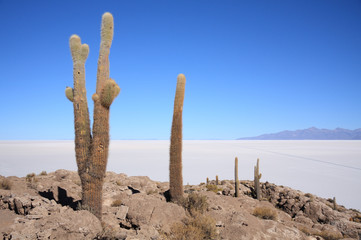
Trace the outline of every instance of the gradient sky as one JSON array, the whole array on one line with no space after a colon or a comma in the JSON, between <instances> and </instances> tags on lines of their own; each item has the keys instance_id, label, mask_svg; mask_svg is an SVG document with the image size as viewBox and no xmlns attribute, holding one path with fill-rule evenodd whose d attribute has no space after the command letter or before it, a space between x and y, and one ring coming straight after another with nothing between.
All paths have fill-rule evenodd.
<instances>
[{"instance_id":1,"label":"gradient sky","mask_svg":"<svg viewBox=\"0 0 361 240\"><path fill-rule=\"evenodd\" d=\"M100 40L100 26L102 14L107 11L113 13L115 32L110 54L110 76L117 81L122 91L111 107L111 139L169 139L177 74L184 73L187 79L183 116L183 139L232 139L274 132L307 128L312 126L332 129L338 127L352 129L361 128L361 1L307 0L291 1L287 0L233 1L226 0L152 1L42 1L0 0L0 69L1 95L0 140L40 139L74 139L72 104L66 98L64 92L66 86L73 86L72 61L69 46L69 37L76 33L91 49L86 65L86 75L89 110L93 111L91 96L95 91L97 64Z\"/></svg>"}]
</instances>

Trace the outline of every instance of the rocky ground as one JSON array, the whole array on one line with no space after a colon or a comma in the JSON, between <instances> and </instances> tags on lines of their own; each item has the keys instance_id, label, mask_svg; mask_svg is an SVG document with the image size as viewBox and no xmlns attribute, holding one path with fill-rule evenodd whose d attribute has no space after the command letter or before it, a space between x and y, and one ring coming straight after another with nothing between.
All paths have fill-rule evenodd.
<instances>
[{"instance_id":1,"label":"rocky ground","mask_svg":"<svg viewBox=\"0 0 361 240\"><path fill-rule=\"evenodd\" d=\"M130 240L194 239L266 239L361 239L361 216L360 212L337 205L335 210L331 200L322 199L316 196L266 182L261 184L263 199L260 201L253 198L253 181L242 181L240 185L241 193L239 198L234 197L234 181L221 180L217 186L213 180L209 184L189 185L185 186L185 196L189 195L188 200L195 196L198 201L188 201L188 204L179 205L167 202L164 194L168 189L168 183L152 181L147 177L130 177L112 172L107 172L103 193L103 223L81 207L81 191L80 180L76 172L60 170L53 173L22 177L0 177L0 216L0 238L5 239L124 239ZM200 209L196 214L188 208L196 206ZM11 184L11 189L5 189Z\"/></svg>"}]
</instances>

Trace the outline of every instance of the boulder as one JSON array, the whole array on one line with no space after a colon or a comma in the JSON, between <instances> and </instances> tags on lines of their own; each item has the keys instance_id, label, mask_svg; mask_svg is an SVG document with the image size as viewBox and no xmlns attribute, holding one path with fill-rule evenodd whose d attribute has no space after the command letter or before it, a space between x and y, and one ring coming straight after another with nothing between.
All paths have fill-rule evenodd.
<instances>
[{"instance_id":1,"label":"boulder","mask_svg":"<svg viewBox=\"0 0 361 240\"><path fill-rule=\"evenodd\" d=\"M18 218L14 225L13 225L9 236L11 240L20 239L67 239L71 240L84 239L93 239L103 230L99 220L92 214L87 211L74 211L68 208L60 213L56 213L40 219L35 219Z\"/></svg>"}]
</instances>

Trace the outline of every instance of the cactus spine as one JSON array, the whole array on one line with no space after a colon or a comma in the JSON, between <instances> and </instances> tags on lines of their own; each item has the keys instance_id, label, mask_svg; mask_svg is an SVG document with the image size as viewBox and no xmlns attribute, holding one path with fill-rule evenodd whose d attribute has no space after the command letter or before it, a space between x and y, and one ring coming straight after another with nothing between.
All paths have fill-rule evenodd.
<instances>
[{"instance_id":1,"label":"cactus spine","mask_svg":"<svg viewBox=\"0 0 361 240\"><path fill-rule=\"evenodd\" d=\"M102 188L107 164L109 140L109 106L120 91L119 86L111 79L109 79L109 56L110 48L113 36L113 17L109 12L102 15L100 54L99 52L96 92L93 96L94 104L94 117L92 133L91 132L86 92L85 83L85 62L89 52L89 48L87 44L82 44L79 36L73 34L70 38L70 46L73 62L73 72L74 88L67 87L65 91L67 98L73 102L74 113L75 143L76 158L78 169L78 173L80 177L82 186L82 205L90 210L96 216L101 220L102 212Z\"/></svg>"},{"instance_id":2,"label":"cactus spine","mask_svg":"<svg viewBox=\"0 0 361 240\"><path fill-rule=\"evenodd\" d=\"M260 180L262 176L263 175L259 173L259 159L257 159L257 164L254 168L254 185L256 196L256 197L259 201L261 199L260 186Z\"/></svg>"},{"instance_id":3,"label":"cactus spine","mask_svg":"<svg viewBox=\"0 0 361 240\"><path fill-rule=\"evenodd\" d=\"M235 197L239 197L239 185L238 170L238 159L236 156L235 161Z\"/></svg>"},{"instance_id":4,"label":"cactus spine","mask_svg":"<svg viewBox=\"0 0 361 240\"><path fill-rule=\"evenodd\" d=\"M170 180L170 197L171 201L178 202L183 198L183 188L182 165L182 114L184 98L186 78L183 74L179 74L177 78L177 84L175 97L174 104L174 108L172 124L170 144L170 164L169 168Z\"/></svg>"}]
</instances>

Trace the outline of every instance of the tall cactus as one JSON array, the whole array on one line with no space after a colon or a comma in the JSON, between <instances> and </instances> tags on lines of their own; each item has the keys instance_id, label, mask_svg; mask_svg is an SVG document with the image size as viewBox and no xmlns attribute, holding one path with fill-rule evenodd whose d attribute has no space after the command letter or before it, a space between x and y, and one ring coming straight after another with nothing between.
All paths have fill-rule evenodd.
<instances>
[{"instance_id":1,"label":"tall cactus","mask_svg":"<svg viewBox=\"0 0 361 240\"><path fill-rule=\"evenodd\" d=\"M259 173L259 159L257 159L257 164L254 168L254 185L256 196L256 197L259 201L261 199L260 186L260 180L262 176L263 175Z\"/></svg>"},{"instance_id":2,"label":"tall cactus","mask_svg":"<svg viewBox=\"0 0 361 240\"><path fill-rule=\"evenodd\" d=\"M179 74L177 78L177 84L175 97L174 104L174 108L172 124L170 146L170 163L169 170L170 188L170 197L171 201L178 202L183 198L183 188L182 165L182 114L184 98L186 78L183 74Z\"/></svg>"},{"instance_id":3,"label":"tall cactus","mask_svg":"<svg viewBox=\"0 0 361 240\"><path fill-rule=\"evenodd\" d=\"M235 161L235 197L239 197L239 185L238 170L238 159L236 156Z\"/></svg>"},{"instance_id":4,"label":"tall cactus","mask_svg":"<svg viewBox=\"0 0 361 240\"><path fill-rule=\"evenodd\" d=\"M74 114L75 140L75 148L78 171L81 180L82 188L82 205L89 210L100 219L102 215L102 191L106 168L108 155L109 139L109 107L121 90L114 80L109 78L109 54L113 36L113 16L109 13L104 13L102 17L101 32L101 40L97 75L96 92L92 98L94 102L94 117L92 133L91 132L85 84L85 62L89 52L89 48L87 44L81 44L81 40L79 36L73 34L70 38L70 46L73 62L73 71L74 89L67 87L65 91L66 97L73 102Z\"/></svg>"}]
</instances>

